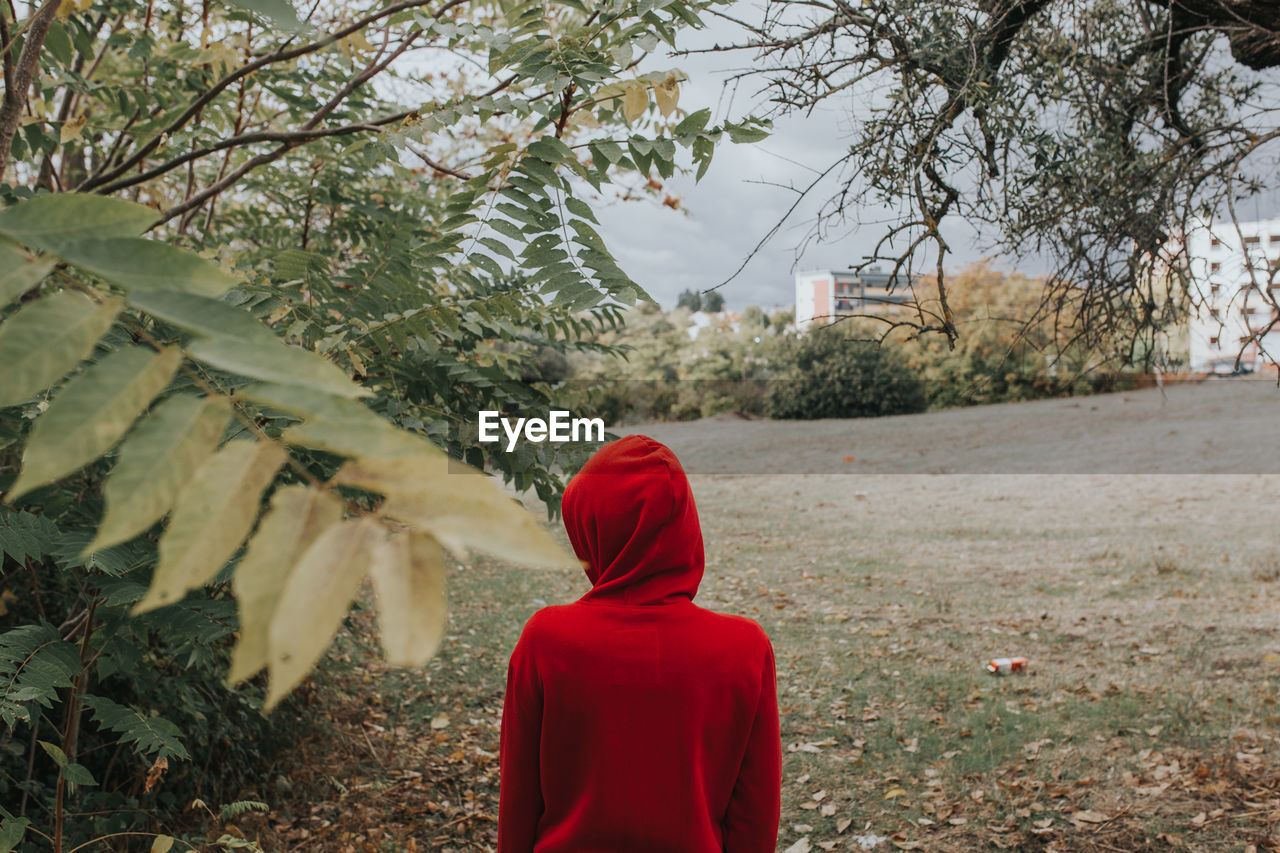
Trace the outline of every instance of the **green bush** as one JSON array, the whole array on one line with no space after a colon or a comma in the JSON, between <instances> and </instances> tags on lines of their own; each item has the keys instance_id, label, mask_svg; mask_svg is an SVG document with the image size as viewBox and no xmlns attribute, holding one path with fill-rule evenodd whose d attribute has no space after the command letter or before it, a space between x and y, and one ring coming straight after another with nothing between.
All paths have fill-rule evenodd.
<instances>
[{"instance_id":1,"label":"green bush","mask_svg":"<svg viewBox=\"0 0 1280 853\"><path fill-rule=\"evenodd\" d=\"M924 411L927 403L924 384L894 350L867 341L852 339L844 327L814 331L798 339L790 355L791 369L774 388L769 399L770 417L784 419L873 417Z\"/></svg>"}]
</instances>

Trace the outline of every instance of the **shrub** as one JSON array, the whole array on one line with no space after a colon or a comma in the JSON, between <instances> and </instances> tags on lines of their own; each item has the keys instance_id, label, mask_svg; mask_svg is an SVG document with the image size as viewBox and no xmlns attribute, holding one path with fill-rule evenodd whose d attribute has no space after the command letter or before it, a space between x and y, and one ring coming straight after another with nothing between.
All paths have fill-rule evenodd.
<instances>
[{"instance_id":1,"label":"shrub","mask_svg":"<svg viewBox=\"0 0 1280 853\"><path fill-rule=\"evenodd\" d=\"M917 373L911 370L894 350L866 341L850 339L845 327L816 330L798 339L790 355L792 364L789 373L775 387L769 399L769 415L774 418L797 419L871 417L924 411L927 405L924 385Z\"/></svg>"}]
</instances>

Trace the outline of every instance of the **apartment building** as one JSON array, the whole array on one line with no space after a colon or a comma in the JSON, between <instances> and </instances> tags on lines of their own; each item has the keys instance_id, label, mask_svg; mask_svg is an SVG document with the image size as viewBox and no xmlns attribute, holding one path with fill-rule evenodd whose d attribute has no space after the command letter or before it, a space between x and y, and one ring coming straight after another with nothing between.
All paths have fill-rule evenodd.
<instances>
[{"instance_id":1,"label":"apartment building","mask_svg":"<svg viewBox=\"0 0 1280 853\"><path fill-rule=\"evenodd\" d=\"M1280 217L1236 224L1228 221L1215 221L1212 225L1197 229L1187 238L1187 255L1193 286L1199 294L1198 307L1189 319L1189 367L1193 372L1228 373L1234 370L1238 356L1243 369L1255 371L1275 365L1280 356L1280 323L1268 293L1280 299Z\"/></svg>"}]
</instances>

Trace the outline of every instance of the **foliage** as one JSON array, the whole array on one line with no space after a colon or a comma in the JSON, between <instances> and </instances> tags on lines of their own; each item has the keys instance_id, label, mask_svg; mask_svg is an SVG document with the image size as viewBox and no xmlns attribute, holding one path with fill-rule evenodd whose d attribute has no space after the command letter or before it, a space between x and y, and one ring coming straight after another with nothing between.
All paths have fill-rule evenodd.
<instances>
[{"instance_id":1,"label":"foliage","mask_svg":"<svg viewBox=\"0 0 1280 853\"><path fill-rule=\"evenodd\" d=\"M685 308L694 313L702 308L702 294L698 291L690 289L686 289L680 293L677 302L677 307Z\"/></svg>"},{"instance_id":2,"label":"foliage","mask_svg":"<svg viewBox=\"0 0 1280 853\"><path fill-rule=\"evenodd\" d=\"M554 388L520 381L526 354L600 349L589 337L616 326L625 306L647 298L611 258L586 199L675 172L678 154L701 176L721 138L749 143L766 133L760 121L712 125L709 110L680 111L678 70L639 76L633 69L643 54L699 22L702 0L600 6L516 2L466 8L450 2L312 4L299 22L286 2L192 6L92 0L34 6L28 20L3 19L5 91L0 111L0 273L0 470L8 511L0 512L5 584L18 592L4 624L6 744L24 727L30 746L2 758L22 791L19 812L48 814L53 848L135 825L144 796L164 809L179 804L173 793L151 794L171 762L174 793L188 755L233 782L268 758L260 746L277 724L254 722L260 687L228 692L219 681L235 637L234 682L268 670L267 708L281 701L323 654L366 576L379 596L382 644L392 662L418 667L440 642L444 610L443 551L478 551L530 566L572 561L495 481L454 461L487 467L554 507L563 476L589 448L536 447L511 456L470 444L458 428L481 408L548 408ZM418 49L442 52L472 71L442 76L409 59ZM66 826L68 796L102 817ZM92 803L83 789L89 776L102 785Z\"/></svg>"},{"instance_id":3,"label":"foliage","mask_svg":"<svg viewBox=\"0 0 1280 853\"><path fill-rule=\"evenodd\" d=\"M894 349L863 339L849 338L848 327L838 325L832 328L812 330L794 343L791 355L791 369L774 387L768 402L768 412L773 418L798 419L874 417L923 411L927 405L925 384Z\"/></svg>"},{"instance_id":4,"label":"foliage","mask_svg":"<svg viewBox=\"0 0 1280 853\"><path fill-rule=\"evenodd\" d=\"M710 313L718 313L724 310L725 301L723 295L718 291L713 290L705 294L702 301L703 309Z\"/></svg>"},{"instance_id":5,"label":"foliage","mask_svg":"<svg viewBox=\"0 0 1280 853\"><path fill-rule=\"evenodd\" d=\"M1186 253L1188 236L1211 226L1235 230L1236 203L1271 187L1280 129L1274 89L1280 78L1280 19L1271 0L873 0L853 7L839 0L771 0L738 48L752 53L752 69L778 114L807 115L824 102L854 111L845 155L808 189L828 195L810 237L845 232L867 199L894 210L889 226L878 233L864 266L887 263L902 281L932 272L937 282L915 301L915 314L899 320L917 332L939 332L953 340L959 332L948 306L946 223L959 219L990 238L989 248L1015 259L1050 260L1048 316L1090 346L1109 339L1130 363L1149 367L1159 356L1159 338L1205 295L1192 277ZM1262 296L1275 309L1277 291Z\"/></svg>"},{"instance_id":6,"label":"foliage","mask_svg":"<svg viewBox=\"0 0 1280 853\"><path fill-rule=\"evenodd\" d=\"M574 408L601 416L610 424L651 420L689 420L729 411L762 414L770 380L780 371L785 333L778 327L731 317L716 318L705 328L690 327L690 312L683 307L666 314L653 307L643 306L628 312L623 325L596 338L599 343L622 354L622 359L580 354L573 359L575 373L568 385L580 397Z\"/></svg>"},{"instance_id":7,"label":"foliage","mask_svg":"<svg viewBox=\"0 0 1280 853\"><path fill-rule=\"evenodd\" d=\"M986 261L971 265L949 276L949 304L960 336L953 347L937 335L885 343L900 352L925 383L931 409L1083 394L1118 388L1134 377L1122 369L1127 360L1114 348L1086 347L1080 339L1060 333L1045 312L1046 286L1044 279L997 271ZM928 280L919 287L922 295L935 286L933 301L926 299L924 305L937 307L936 284Z\"/></svg>"},{"instance_id":8,"label":"foliage","mask_svg":"<svg viewBox=\"0 0 1280 853\"><path fill-rule=\"evenodd\" d=\"M762 416L775 412L802 414L801 398L790 387L800 374L819 375L828 356L841 348L834 342L799 344L788 330L792 317L789 311L766 315L758 306L747 306L741 316L718 321L694 334L686 308L664 314L649 306L629 312L621 329L597 337L597 342L625 353L622 360L586 354L573 357L574 377L567 382L584 400L576 407L590 409L611 423L698 418L729 411ZM940 336L895 334L878 341L891 365L904 365L920 380L929 409L1095 393L1133 386L1138 375L1128 368L1122 341L1098 341L1096 347L1060 330L1045 312L1046 287L1044 279L1000 271L983 261L949 274L950 309L960 337L953 346ZM865 321L842 321L830 330L832 338L846 338L855 364L874 365L863 342L881 338L881 330ZM1168 368L1185 356L1171 340L1164 340L1161 362ZM916 286L925 307L937 311L937 295L926 299L932 280ZM855 404L848 411L875 414ZM917 410L913 391L906 410ZM769 405L771 387L776 407Z\"/></svg>"}]
</instances>

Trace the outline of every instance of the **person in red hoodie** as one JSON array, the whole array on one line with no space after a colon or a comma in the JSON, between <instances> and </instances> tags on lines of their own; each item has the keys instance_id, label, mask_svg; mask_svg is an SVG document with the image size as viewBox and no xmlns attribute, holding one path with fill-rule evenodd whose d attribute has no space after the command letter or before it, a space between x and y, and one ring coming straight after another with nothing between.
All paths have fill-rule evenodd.
<instances>
[{"instance_id":1,"label":"person in red hoodie","mask_svg":"<svg viewBox=\"0 0 1280 853\"><path fill-rule=\"evenodd\" d=\"M629 436L603 446L569 483L562 501L564 524L593 587L576 603L539 609L526 624L510 660L501 729L498 852L505 853L764 853L775 850L780 813L781 753L773 648L763 629L750 619L711 612L692 603L704 571L703 542L693 496L681 465L669 448L645 436Z\"/></svg>"}]
</instances>

